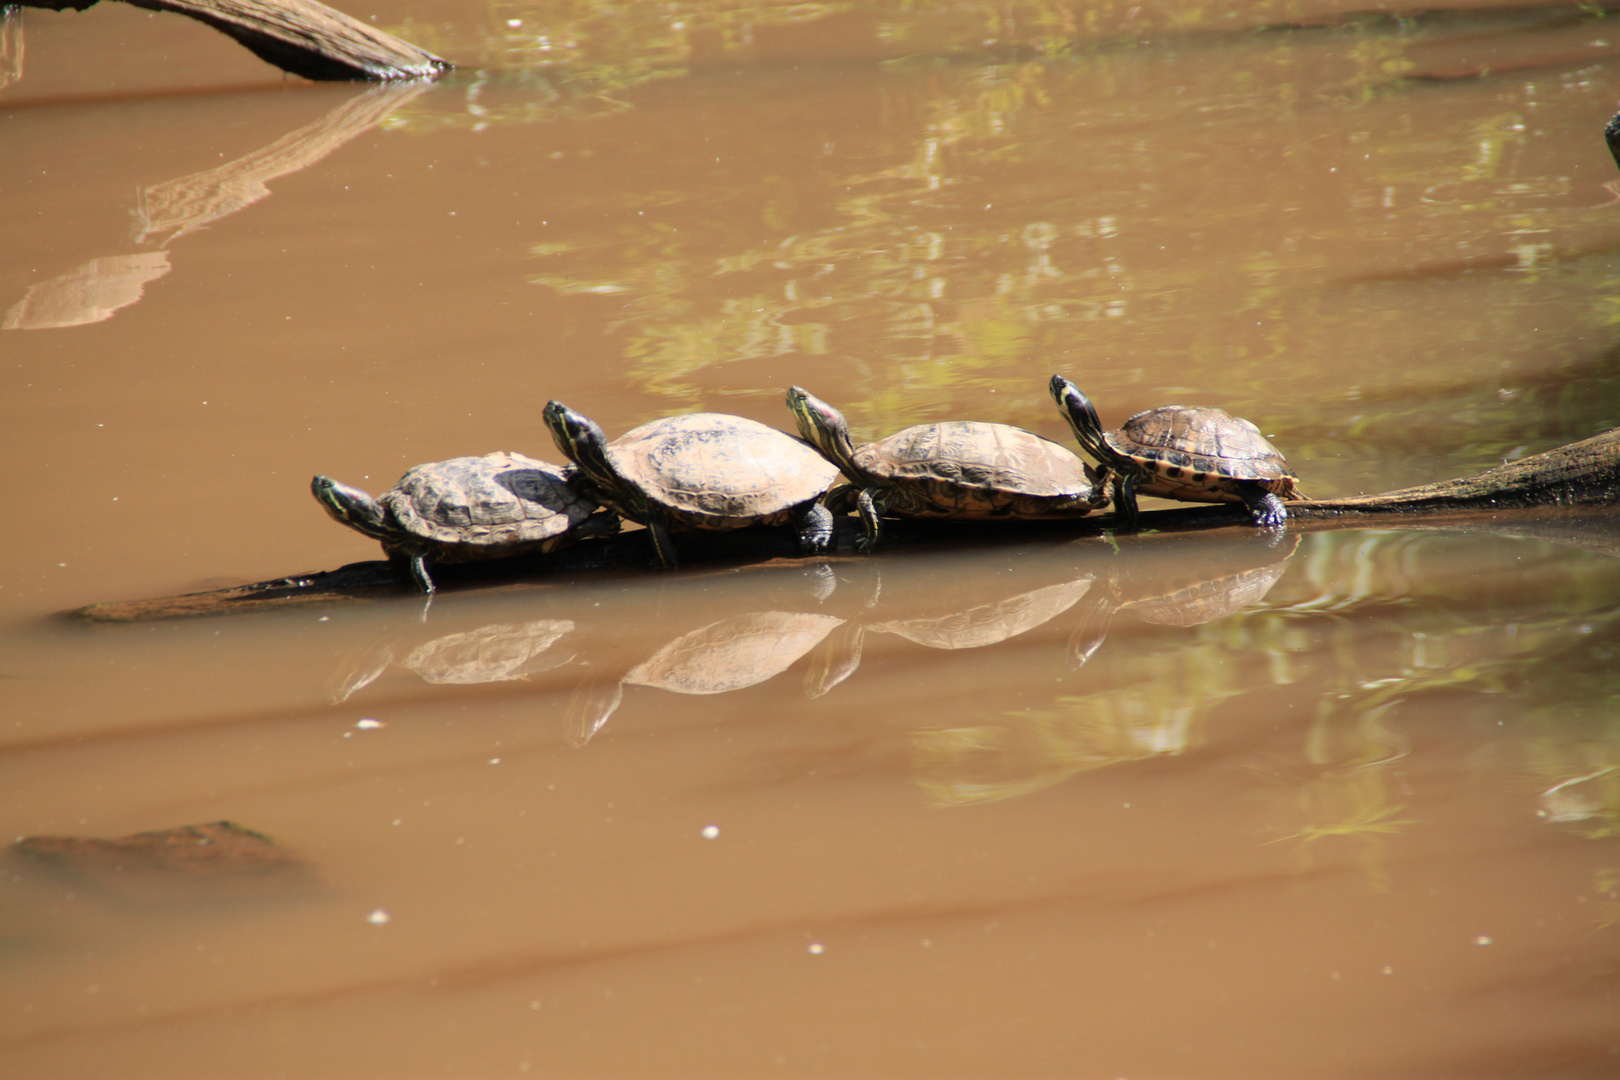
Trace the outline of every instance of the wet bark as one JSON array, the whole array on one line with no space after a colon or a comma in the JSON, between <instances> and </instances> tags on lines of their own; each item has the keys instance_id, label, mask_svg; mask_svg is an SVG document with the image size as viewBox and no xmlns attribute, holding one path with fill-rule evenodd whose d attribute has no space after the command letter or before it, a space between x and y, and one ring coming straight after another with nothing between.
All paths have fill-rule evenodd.
<instances>
[{"instance_id":1,"label":"wet bark","mask_svg":"<svg viewBox=\"0 0 1620 1080\"><path fill-rule=\"evenodd\" d=\"M1366 496L1289 503L1289 529L1300 532L1375 527L1466 529L1568 544L1620 557L1620 428L1595 437L1503 465L1474 476ZM95 604L67 614L94 622L129 622L223 614L297 605L361 603L410 592L410 578L402 565L376 560L268 581L155 599ZM435 567L435 577L448 586L473 583L528 588L555 586L582 574L654 572L649 538L639 529L544 555ZM1036 522L1014 525L896 520L888 530L891 549L916 541L994 542L994 538L1043 532L1068 539L1097 536L1114 525L1110 514L1066 522ZM754 564L774 560L802 560L791 530L758 528L726 533L686 533L676 539L687 564ZM1143 532L1173 533L1225 528L1251 529L1244 508L1233 504L1146 511L1140 517ZM860 525L852 518L838 521L838 549L849 551Z\"/></svg>"},{"instance_id":2,"label":"wet bark","mask_svg":"<svg viewBox=\"0 0 1620 1080\"><path fill-rule=\"evenodd\" d=\"M1412 515L1450 511L1559 506L1591 506L1620 505L1620 428L1597 436L1499 466L1478 475L1379 494L1336 500L1308 501L1289 504L1290 514L1317 517L1349 514L1372 515Z\"/></svg>"},{"instance_id":3,"label":"wet bark","mask_svg":"<svg viewBox=\"0 0 1620 1080\"><path fill-rule=\"evenodd\" d=\"M140 8L188 15L230 36L264 60L288 72L317 81L389 81L435 77L453 68L452 63L313 0L124 0ZM2 0L0 7L17 5L55 10L86 10L99 0Z\"/></svg>"}]
</instances>

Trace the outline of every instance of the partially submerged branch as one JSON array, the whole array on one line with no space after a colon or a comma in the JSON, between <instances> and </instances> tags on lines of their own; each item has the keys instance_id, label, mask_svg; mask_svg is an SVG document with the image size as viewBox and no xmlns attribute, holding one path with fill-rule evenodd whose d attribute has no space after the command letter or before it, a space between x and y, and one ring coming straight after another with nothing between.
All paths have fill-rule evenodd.
<instances>
[{"instance_id":1,"label":"partially submerged branch","mask_svg":"<svg viewBox=\"0 0 1620 1080\"><path fill-rule=\"evenodd\" d=\"M1430 514L1449 511L1492 510L1549 506L1620 506L1620 428L1595 437L1501 465L1478 475L1379 494L1336 500L1310 501L1290 504L1290 514L1309 516Z\"/></svg>"},{"instance_id":2,"label":"partially submerged branch","mask_svg":"<svg viewBox=\"0 0 1620 1080\"><path fill-rule=\"evenodd\" d=\"M452 63L313 0L124 0L140 8L188 15L230 36L264 60L288 72L316 81L389 81L436 77L452 69ZM9 0L24 6L55 10L86 10L99 0Z\"/></svg>"},{"instance_id":3,"label":"partially submerged branch","mask_svg":"<svg viewBox=\"0 0 1620 1080\"><path fill-rule=\"evenodd\" d=\"M1341 499L1289 503L1290 529L1302 532L1359 527L1468 528L1571 544L1610 555L1620 555L1620 428L1595 437L1501 466L1474 476L1380 494ZM295 605L346 603L408 592L410 579L402 567L380 560L281 579L159 599L91 605L71 614L94 622L124 622L223 614ZM582 572L644 572L650 563L650 545L640 529L612 537L588 540L552 554L440 567L434 573L447 581L522 582L525 587L542 587ZM725 533L689 533L679 538L683 557L690 563L744 564L798 559L796 541L788 530L758 528ZM897 542L1030 534L1039 531L1069 539L1098 536L1115 526L1112 514L1064 522L1032 522L1019 525L917 521L895 521L892 539ZM1244 507L1221 504L1143 512L1141 529L1170 533L1223 528L1251 530ZM840 521L840 548L848 548L858 528L853 518Z\"/></svg>"}]
</instances>

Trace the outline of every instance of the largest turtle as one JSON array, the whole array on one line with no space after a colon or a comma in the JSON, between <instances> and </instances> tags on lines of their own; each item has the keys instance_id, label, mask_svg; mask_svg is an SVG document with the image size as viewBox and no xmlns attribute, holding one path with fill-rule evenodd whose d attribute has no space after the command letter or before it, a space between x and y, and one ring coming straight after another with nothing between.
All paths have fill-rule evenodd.
<instances>
[{"instance_id":1,"label":"largest turtle","mask_svg":"<svg viewBox=\"0 0 1620 1080\"><path fill-rule=\"evenodd\" d=\"M865 528L857 547L869 551L880 543L883 515L969 519L1025 519L1078 517L1107 504L1106 484L1077 455L1059 444L1010 425L971 421L948 421L912 426L878 441L855 446L845 417L835 408L796 385L788 391L787 403L803 436L841 470L858 492L857 508Z\"/></svg>"},{"instance_id":2,"label":"largest turtle","mask_svg":"<svg viewBox=\"0 0 1620 1080\"><path fill-rule=\"evenodd\" d=\"M559 467L518 454L502 452L476 457L463 457L416 466L379 498L320 474L312 478L312 493L334 519L380 541L388 557L405 562L420 591L430 594L436 590L429 568L435 562L457 562L549 551L580 537L617 531L618 517L602 511L580 482Z\"/></svg>"},{"instance_id":3,"label":"largest turtle","mask_svg":"<svg viewBox=\"0 0 1620 1080\"><path fill-rule=\"evenodd\" d=\"M829 549L833 534L833 515L819 501L837 477L839 471L799 439L750 419L726 414L694 413L653 421L635 428L609 444L600 426L554 399L545 407L543 417L559 449L572 460L598 499L630 520L647 526L659 562L668 569L678 565L679 557L669 533L684 530L729 530L755 525L791 524L798 532L802 550L813 553Z\"/></svg>"},{"instance_id":4,"label":"largest turtle","mask_svg":"<svg viewBox=\"0 0 1620 1080\"><path fill-rule=\"evenodd\" d=\"M1135 530L1138 518L1137 495L1149 495L1186 501L1243 503L1257 526L1275 529L1283 527L1287 516L1284 500L1303 498L1286 460L1253 423L1216 408L1173 405L1147 410L1131 417L1118 431L1105 431L1093 403L1066 378L1053 374L1049 389L1082 448L1113 475L1114 511L1126 530Z\"/></svg>"}]
</instances>

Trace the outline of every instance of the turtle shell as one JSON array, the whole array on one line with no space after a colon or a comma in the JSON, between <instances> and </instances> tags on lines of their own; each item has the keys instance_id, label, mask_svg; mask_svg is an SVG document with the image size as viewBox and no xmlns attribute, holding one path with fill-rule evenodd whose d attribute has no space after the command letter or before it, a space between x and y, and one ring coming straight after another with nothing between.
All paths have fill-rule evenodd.
<instances>
[{"instance_id":1,"label":"turtle shell","mask_svg":"<svg viewBox=\"0 0 1620 1080\"><path fill-rule=\"evenodd\" d=\"M1281 453L1268 442L1253 423L1217 408L1170 405L1141 412L1130 418L1119 431L1106 434L1108 446L1149 473L1151 481L1137 484L1136 493L1194 501L1226 501L1234 496L1240 482L1258 482L1284 499L1296 497L1296 478Z\"/></svg>"},{"instance_id":2,"label":"turtle shell","mask_svg":"<svg viewBox=\"0 0 1620 1080\"><path fill-rule=\"evenodd\" d=\"M918 500L904 509L912 514L938 514L964 518L997 516L1038 517L1045 513L1073 516L1076 500L1100 506L1108 501L1094 474L1077 455L1057 443L1010 425L970 421L951 421L914 426L855 449L855 464L883 483L913 494Z\"/></svg>"},{"instance_id":3,"label":"turtle shell","mask_svg":"<svg viewBox=\"0 0 1620 1080\"><path fill-rule=\"evenodd\" d=\"M630 430L606 448L609 464L620 477L638 487L675 522L696 529L732 529L754 524L786 524L794 510L822 495L838 477L838 469L802 440L750 419L725 414L695 413L653 421Z\"/></svg>"},{"instance_id":4,"label":"turtle shell","mask_svg":"<svg viewBox=\"0 0 1620 1080\"><path fill-rule=\"evenodd\" d=\"M379 500L402 529L439 550L439 558L491 558L531 551L550 551L598 507L582 494L559 467L518 454L500 452L478 457L464 457L416 466Z\"/></svg>"}]
</instances>

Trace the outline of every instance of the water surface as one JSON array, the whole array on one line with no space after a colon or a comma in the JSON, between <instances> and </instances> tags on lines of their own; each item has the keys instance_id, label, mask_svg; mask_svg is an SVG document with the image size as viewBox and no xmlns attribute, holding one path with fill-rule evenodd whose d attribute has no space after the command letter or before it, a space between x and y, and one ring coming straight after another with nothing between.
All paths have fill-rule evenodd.
<instances>
[{"instance_id":1,"label":"water surface","mask_svg":"<svg viewBox=\"0 0 1620 1080\"><path fill-rule=\"evenodd\" d=\"M1078 381L1111 423L1166 402L1219 405L1261 424L1319 498L1456 476L1620 425L1614 302L1620 199L1601 129L1619 95L1609 21L1561 6L1337 18L1348 6L451 4L421 0L352 11L459 63L437 86L372 89L288 79L205 27L116 5L14 18L0 39L0 402L14 489L0 546L0 811L6 836L112 837L227 819L268 836L301 863L298 875L193 878L5 855L0 878L0 1075L151 1076L1609 1076L1617 1067L1620 567L1606 546L1474 531L1296 530L1275 546L1243 530L1103 539L1046 528L896 544L882 554L451 583L425 617L415 596L206 619L95 626L57 614L82 605L276 577L376 557L376 544L333 523L306 493L317 471L381 492L413 463L505 449L557 460L538 414L557 397L613 431L700 408L791 426L781 395L797 383L843 407L862 439L935 418L995 419L1068 440L1044 387L1054 370Z\"/></svg>"}]
</instances>

